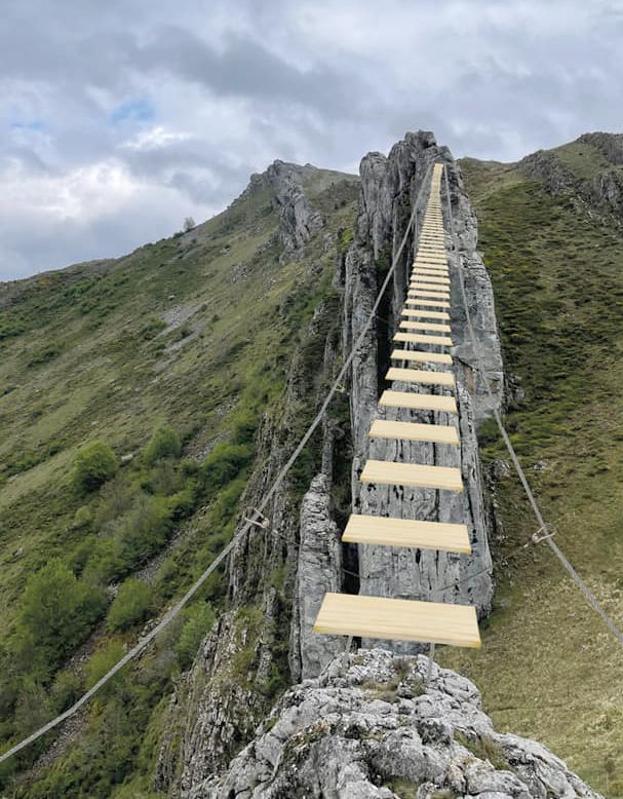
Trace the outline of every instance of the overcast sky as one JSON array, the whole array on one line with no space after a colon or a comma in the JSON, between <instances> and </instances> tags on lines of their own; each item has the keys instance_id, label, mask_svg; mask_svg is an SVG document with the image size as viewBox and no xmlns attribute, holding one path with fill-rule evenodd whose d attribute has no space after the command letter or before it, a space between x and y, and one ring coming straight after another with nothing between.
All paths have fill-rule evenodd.
<instances>
[{"instance_id":1,"label":"overcast sky","mask_svg":"<svg viewBox=\"0 0 623 799\"><path fill-rule=\"evenodd\" d=\"M245 187L250 173L263 170L275 158L353 171L367 150L386 150L408 130L430 129L458 155L511 161L539 148L557 145L589 130L623 130L623 2L587 0L202 0L2 0L0 11L0 281L83 260L120 255L145 242L173 234L189 214L199 222L225 207Z\"/></svg>"}]
</instances>

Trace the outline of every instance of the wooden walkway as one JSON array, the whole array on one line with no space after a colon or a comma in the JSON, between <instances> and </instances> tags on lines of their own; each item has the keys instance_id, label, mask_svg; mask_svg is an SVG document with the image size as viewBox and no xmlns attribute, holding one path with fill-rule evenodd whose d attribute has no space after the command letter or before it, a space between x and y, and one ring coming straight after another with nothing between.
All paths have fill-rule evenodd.
<instances>
[{"instance_id":1,"label":"wooden walkway","mask_svg":"<svg viewBox=\"0 0 623 799\"><path fill-rule=\"evenodd\" d=\"M403 365L388 368L385 379L398 385L382 392L379 402L379 418L373 420L368 434L370 438L428 442L437 446L460 448L459 424L419 423L381 418L395 408L448 414L457 419L458 410L454 394L456 387L450 352L433 350L449 350L453 345L449 313L452 293L441 207L441 164L434 164L430 194L416 251L405 304L400 313L399 328L392 341L405 345L405 349L393 348L390 359ZM469 606L372 596L326 593L314 626L315 633L475 647L481 646L475 607ZM358 514L352 513L342 536L342 542L366 546L405 547L469 554L471 547L466 525ZM427 489L439 492L439 505L448 492L462 492L463 483L460 469L420 463L367 459L360 476L361 482ZM423 368L411 368L410 363L420 364Z\"/></svg>"}]
</instances>

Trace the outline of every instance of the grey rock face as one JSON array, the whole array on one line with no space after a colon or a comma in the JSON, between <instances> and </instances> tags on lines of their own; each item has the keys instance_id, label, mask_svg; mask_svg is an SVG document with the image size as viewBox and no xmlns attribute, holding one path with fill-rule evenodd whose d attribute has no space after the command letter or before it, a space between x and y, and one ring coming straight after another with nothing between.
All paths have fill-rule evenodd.
<instances>
[{"instance_id":1,"label":"grey rock face","mask_svg":"<svg viewBox=\"0 0 623 799\"><path fill-rule=\"evenodd\" d=\"M296 652L298 656L291 656L290 663L294 679L317 675L344 645L342 639L312 633L312 627L326 591L340 591L342 560L338 529L331 516L329 487L326 475L315 476L302 502L300 526L300 540L294 603L294 614L292 628L291 652Z\"/></svg>"},{"instance_id":2,"label":"grey rock face","mask_svg":"<svg viewBox=\"0 0 623 799\"><path fill-rule=\"evenodd\" d=\"M482 615L488 613L492 593L491 560L488 543L489 518L485 509L476 438L476 425L502 403L503 370L491 286L485 267L476 251L477 229L475 216L463 188L460 173L447 149L438 147L431 133L409 134L391 150L388 159L374 152L362 160L360 211L355 239L346 259L344 349L348 349L357 338L375 300L383 277L402 240L418 190L427 179L429 166L438 159L447 165L455 238L447 237L452 275L452 332L455 343L455 367L459 413L458 422L447 414L386 409L383 418L442 424L459 423L461 449L421 442L368 440L368 430L377 413L377 402L383 387L383 375L390 364L391 338L397 328L400 309L406 294L407 271L414 252L414 240L410 237L378 316L354 360L351 381L351 410L354 446L353 485L354 510L359 513L434 521L465 522L469 528L473 551L470 557L431 551L398 550L377 546L359 547L360 593L475 604ZM359 476L367 458L460 467L466 492L441 498L436 491L360 484ZM459 280L460 270L477 340L476 352L469 339ZM447 389L396 385L398 389L446 395ZM480 361L493 389L489 397L476 371ZM399 651L414 651L414 644L392 645ZM419 209L424 209L427 197L420 194Z\"/></svg>"},{"instance_id":3,"label":"grey rock face","mask_svg":"<svg viewBox=\"0 0 623 799\"><path fill-rule=\"evenodd\" d=\"M422 799L447 796L487 799L566 799L599 797L547 749L534 741L496 732L489 717L482 711L479 692L471 682L451 671L434 666L431 681L425 685L427 658L399 658L379 648L341 655L331 662L318 678L297 685L284 695L249 745L233 760L227 772L219 779L209 779L183 795L189 799L294 799L298 797L344 799L399 799L407 794Z\"/></svg>"},{"instance_id":4,"label":"grey rock face","mask_svg":"<svg viewBox=\"0 0 623 799\"><path fill-rule=\"evenodd\" d=\"M274 192L275 201L279 208L280 214L280 225L279 234L286 254L291 255L299 251L315 232L323 226L323 222L321 214L311 206L302 187L301 178L305 169L314 169L310 167L302 167L277 160L267 169L266 174L267 179Z\"/></svg>"}]
</instances>

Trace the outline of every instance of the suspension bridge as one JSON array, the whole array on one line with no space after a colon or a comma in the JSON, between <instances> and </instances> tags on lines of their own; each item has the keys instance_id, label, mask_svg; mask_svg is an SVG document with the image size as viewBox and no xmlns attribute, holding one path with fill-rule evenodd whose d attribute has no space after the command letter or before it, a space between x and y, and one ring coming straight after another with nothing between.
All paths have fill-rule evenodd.
<instances>
[{"instance_id":1,"label":"suspension bridge","mask_svg":"<svg viewBox=\"0 0 623 799\"><path fill-rule=\"evenodd\" d=\"M413 412L434 411L456 419L458 412L455 396L456 384L453 372L451 325L450 277L441 200L442 164L433 165L429 196L410 274L407 296L400 314L399 329L392 338L396 346L391 353L391 361L404 364L390 367L384 377L393 387L383 391L378 402L380 416L385 408L403 409ZM389 640L401 640L479 648L480 640L475 606L343 593L325 593L313 628L316 633ZM351 514L341 540L351 544L441 550L466 555L471 552L467 525L367 515ZM460 468L383 460L367 459L359 478L362 483L433 489L439 493L439 505L443 504L445 493L464 491ZM414 421L393 421L377 418L371 424L368 437L428 442L461 450L458 424L421 423ZM425 368L411 368L412 363Z\"/></svg>"}]
</instances>

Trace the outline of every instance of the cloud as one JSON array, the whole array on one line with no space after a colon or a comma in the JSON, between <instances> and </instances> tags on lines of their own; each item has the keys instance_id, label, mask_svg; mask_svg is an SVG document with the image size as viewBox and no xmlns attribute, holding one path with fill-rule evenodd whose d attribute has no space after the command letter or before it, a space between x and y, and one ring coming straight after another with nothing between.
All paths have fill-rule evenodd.
<instances>
[{"instance_id":1,"label":"cloud","mask_svg":"<svg viewBox=\"0 0 623 799\"><path fill-rule=\"evenodd\" d=\"M221 209L245 187L249 175L279 158L353 171L366 150L386 150L409 129L430 129L457 154L512 161L540 147L552 147L591 129L616 129L620 124L623 8L620 2L563 0L385 0L382 7L370 0L224 0L146 3L142 0L59 2L55 0L5 0L0 31L0 280L89 258L113 256L177 230L186 215L199 220Z\"/></svg>"}]
</instances>

